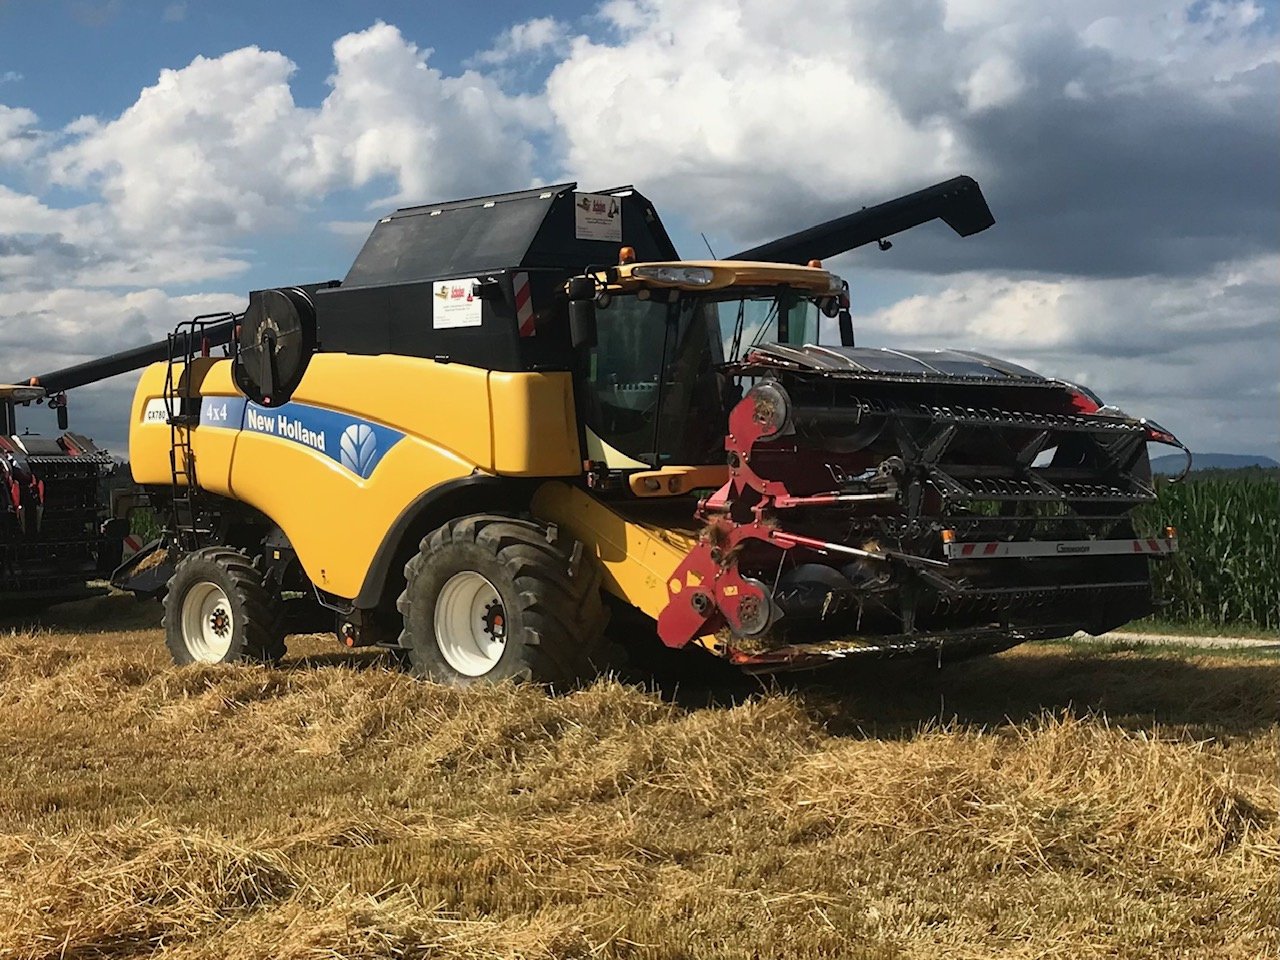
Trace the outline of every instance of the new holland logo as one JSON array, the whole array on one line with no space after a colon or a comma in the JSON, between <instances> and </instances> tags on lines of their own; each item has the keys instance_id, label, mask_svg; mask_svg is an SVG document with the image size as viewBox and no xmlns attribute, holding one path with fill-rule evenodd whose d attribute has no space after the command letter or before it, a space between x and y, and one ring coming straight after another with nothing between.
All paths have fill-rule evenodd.
<instances>
[{"instance_id":1,"label":"new holland logo","mask_svg":"<svg viewBox=\"0 0 1280 960\"><path fill-rule=\"evenodd\" d=\"M404 438L404 434L388 426L362 421L353 421L352 414L295 402L286 403L277 408L265 408L236 397L204 397L201 408L201 427L238 430L288 442L330 459L361 479L368 480L382 458Z\"/></svg>"},{"instance_id":2,"label":"new holland logo","mask_svg":"<svg viewBox=\"0 0 1280 960\"><path fill-rule=\"evenodd\" d=\"M340 464L363 478L368 476L378 455L377 438L372 428L366 424L352 424L343 431L340 441Z\"/></svg>"}]
</instances>

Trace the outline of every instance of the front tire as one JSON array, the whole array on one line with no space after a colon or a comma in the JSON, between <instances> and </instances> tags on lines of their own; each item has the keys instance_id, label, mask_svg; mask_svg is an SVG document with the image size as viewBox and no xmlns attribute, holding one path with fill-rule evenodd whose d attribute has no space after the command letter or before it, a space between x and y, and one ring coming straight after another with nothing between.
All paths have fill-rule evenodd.
<instances>
[{"instance_id":1,"label":"front tire","mask_svg":"<svg viewBox=\"0 0 1280 960\"><path fill-rule=\"evenodd\" d=\"M163 624L167 646L176 664L255 662L274 663L284 656L285 650L279 604L266 588L261 574L243 554L227 547L208 547L196 551L181 559L169 581L165 598Z\"/></svg>"},{"instance_id":2,"label":"front tire","mask_svg":"<svg viewBox=\"0 0 1280 960\"><path fill-rule=\"evenodd\" d=\"M405 622L399 645L407 651L411 671L418 676L458 687L509 680L541 683L565 688L596 676L613 666L603 632L608 619L600 589L600 570L578 541L559 533L556 527L502 516L476 515L449 522L422 540L419 553L405 566L406 587L397 604Z\"/></svg>"}]
</instances>

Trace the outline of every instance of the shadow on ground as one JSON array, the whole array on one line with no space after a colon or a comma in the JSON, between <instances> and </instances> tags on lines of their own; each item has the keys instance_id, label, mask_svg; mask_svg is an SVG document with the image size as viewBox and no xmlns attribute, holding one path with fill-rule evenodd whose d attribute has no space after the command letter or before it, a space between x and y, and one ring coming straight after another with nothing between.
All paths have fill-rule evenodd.
<instances>
[{"instance_id":1,"label":"shadow on ground","mask_svg":"<svg viewBox=\"0 0 1280 960\"><path fill-rule=\"evenodd\" d=\"M627 677L686 709L721 709L766 692L794 696L835 735L893 738L912 735L930 723L991 727L1017 724L1047 713L1105 714L1108 723L1132 730L1149 729L1155 724L1184 727L1194 735L1217 736L1254 732L1280 723L1280 658L1235 658L1201 650L1163 652L1095 650L1050 644L1030 644L996 655L941 666L933 659L862 660L817 672L750 678L709 657L679 663L671 656L647 674Z\"/></svg>"},{"instance_id":2,"label":"shadow on ground","mask_svg":"<svg viewBox=\"0 0 1280 960\"><path fill-rule=\"evenodd\" d=\"M163 612L161 604L153 600L139 600L128 594L111 594L55 605L41 609L23 609L10 606L0 611L0 630L20 632L42 630L67 631L83 634L97 634L136 630L159 629Z\"/></svg>"}]
</instances>

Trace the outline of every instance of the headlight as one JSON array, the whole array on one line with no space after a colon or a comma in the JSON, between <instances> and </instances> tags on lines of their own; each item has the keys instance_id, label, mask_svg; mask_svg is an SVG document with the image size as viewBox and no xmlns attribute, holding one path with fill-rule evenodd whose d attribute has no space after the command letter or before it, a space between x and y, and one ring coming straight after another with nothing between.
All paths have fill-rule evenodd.
<instances>
[{"instance_id":1,"label":"headlight","mask_svg":"<svg viewBox=\"0 0 1280 960\"><path fill-rule=\"evenodd\" d=\"M662 283L678 285L705 286L712 284L714 275L711 269L696 267L664 266L638 266L631 271L631 276L647 280Z\"/></svg>"}]
</instances>

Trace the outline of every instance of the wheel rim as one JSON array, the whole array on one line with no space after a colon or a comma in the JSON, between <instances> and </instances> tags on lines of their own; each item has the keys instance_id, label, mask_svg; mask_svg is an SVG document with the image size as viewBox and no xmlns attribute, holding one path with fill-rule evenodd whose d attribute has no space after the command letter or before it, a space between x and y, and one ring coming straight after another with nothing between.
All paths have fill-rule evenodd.
<instances>
[{"instance_id":1,"label":"wheel rim","mask_svg":"<svg viewBox=\"0 0 1280 960\"><path fill-rule=\"evenodd\" d=\"M188 650L194 659L201 662L214 663L225 660L231 648L234 626L233 614L227 594L216 583L202 582L193 586L183 599L182 612L183 637Z\"/></svg>"},{"instance_id":2,"label":"wheel rim","mask_svg":"<svg viewBox=\"0 0 1280 960\"><path fill-rule=\"evenodd\" d=\"M496 666L505 651L506 633L506 614L497 590L487 578L473 571L463 571L453 576L445 583L438 596L434 616L434 631L437 644L444 659L457 673L476 678L488 673Z\"/></svg>"}]
</instances>

